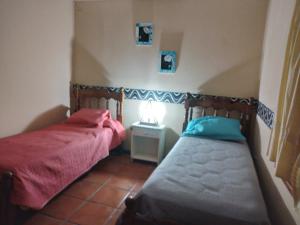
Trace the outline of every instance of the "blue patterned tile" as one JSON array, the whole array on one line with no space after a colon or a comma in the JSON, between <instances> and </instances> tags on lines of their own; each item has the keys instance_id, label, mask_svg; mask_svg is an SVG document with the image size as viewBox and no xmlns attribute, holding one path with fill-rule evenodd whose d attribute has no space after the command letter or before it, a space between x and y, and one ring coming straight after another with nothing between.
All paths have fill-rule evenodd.
<instances>
[{"instance_id":1,"label":"blue patterned tile","mask_svg":"<svg viewBox=\"0 0 300 225\"><path fill-rule=\"evenodd\" d=\"M186 92L173 92L169 91L151 90L141 89L125 88L124 91L126 100L127 99L139 100L143 100L145 101L150 100L159 102L163 102L177 104L183 104L185 100L186 96ZM232 102L239 102L245 104L256 104L257 102L258 101L248 98L237 98L218 96L205 95L196 93L192 93L192 97L203 99L209 97L228 99ZM73 84L73 88L86 89L92 88L95 89L99 89L103 88L106 89L110 91L117 91L121 88L114 87L110 87L94 86L87 85Z\"/></svg>"},{"instance_id":2,"label":"blue patterned tile","mask_svg":"<svg viewBox=\"0 0 300 225\"><path fill-rule=\"evenodd\" d=\"M80 90L91 89L97 89L95 90L99 89L97 90L101 89L105 89L109 91L114 92L120 90L120 88L112 87L95 86L89 85L76 84L72 84L72 88L74 89L79 88Z\"/></svg>"},{"instance_id":3,"label":"blue patterned tile","mask_svg":"<svg viewBox=\"0 0 300 225\"><path fill-rule=\"evenodd\" d=\"M143 100L145 101L149 100L177 104L183 104L186 96L186 92L175 92L167 91L151 90L141 89L125 88L124 91L126 99ZM247 98L238 98L228 97L216 96L206 95L195 93L191 95L196 98L204 99L210 96L210 97L228 99L232 102L239 102L244 104L255 105L257 106L257 114L264 122L269 128L273 128L274 112L262 103L255 99ZM88 85L72 84L73 89L77 88L82 89L99 89L103 88L113 92L121 89L117 87L112 87L92 86Z\"/></svg>"},{"instance_id":4,"label":"blue patterned tile","mask_svg":"<svg viewBox=\"0 0 300 225\"><path fill-rule=\"evenodd\" d=\"M144 100L150 100L154 101L172 103L177 104L181 104L184 102L185 96L186 93L178 92L161 91L155 90L135 89L125 88L125 95L127 99Z\"/></svg>"},{"instance_id":5,"label":"blue patterned tile","mask_svg":"<svg viewBox=\"0 0 300 225\"><path fill-rule=\"evenodd\" d=\"M264 122L269 128L273 128L274 116L274 112L262 103L258 101L257 113L258 115Z\"/></svg>"}]
</instances>

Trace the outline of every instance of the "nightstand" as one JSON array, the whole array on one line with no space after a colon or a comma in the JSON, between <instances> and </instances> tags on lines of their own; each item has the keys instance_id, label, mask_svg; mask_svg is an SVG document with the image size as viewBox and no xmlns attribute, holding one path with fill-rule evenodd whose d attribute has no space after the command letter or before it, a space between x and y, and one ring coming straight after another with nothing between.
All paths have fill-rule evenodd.
<instances>
[{"instance_id":1,"label":"nightstand","mask_svg":"<svg viewBox=\"0 0 300 225\"><path fill-rule=\"evenodd\" d=\"M159 164L161 161L164 153L165 137L165 125L152 126L140 124L140 122L135 122L137 123L132 124L131 147L131 158L136 159L148 161L155 162Z\"/></svg>"}]
</instances>

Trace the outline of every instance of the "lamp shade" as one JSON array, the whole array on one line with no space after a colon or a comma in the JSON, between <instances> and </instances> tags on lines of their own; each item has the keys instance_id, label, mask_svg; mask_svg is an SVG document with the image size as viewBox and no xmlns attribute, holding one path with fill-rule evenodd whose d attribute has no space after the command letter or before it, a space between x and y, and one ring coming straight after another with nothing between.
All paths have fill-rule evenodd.
<instances>
[{"instance_id":1,"label":"lamp shade","mask_svg":"<svg viewBox=\"0 0 300 225\"><path fill-rule=\"evenodd\" d=\"M161 123L162 123L166 111L164 106L162 103L158 102L154 102L150 100L148 101L144 101L140 104L139 113L139 118L141 123L143 123L151 125L157 125Z\"/></svg>"}]
</instances>

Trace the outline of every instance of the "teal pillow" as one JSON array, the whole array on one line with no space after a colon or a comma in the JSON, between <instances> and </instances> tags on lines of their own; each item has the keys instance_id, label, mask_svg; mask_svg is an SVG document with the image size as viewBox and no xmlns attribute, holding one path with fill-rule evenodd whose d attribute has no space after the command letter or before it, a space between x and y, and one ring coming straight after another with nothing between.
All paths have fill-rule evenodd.
<instances>
[{"instance_id":1,"label":"teal pillow","mask_svg":"<svg viewBox=\"0 0 300 225\"><path fill-rule=\"evenodd\" d=\"M200 136L209 138L214 139L226 140L239 141L243 141L247 139L242 135L242 134L240 130L240 121L236 119L214 116L204 116L206 117L202 117L194 119L189 122L187 127L185 131L184 131L182 135L185 136Z\"/></svg>"}]
</instances>

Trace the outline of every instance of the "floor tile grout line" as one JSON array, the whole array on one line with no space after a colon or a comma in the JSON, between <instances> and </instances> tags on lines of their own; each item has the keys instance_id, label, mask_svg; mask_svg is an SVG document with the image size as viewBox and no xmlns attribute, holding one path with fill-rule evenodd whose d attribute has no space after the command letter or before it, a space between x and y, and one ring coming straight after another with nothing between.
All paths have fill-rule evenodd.
<instances>
[{"instance_id":1,"label":"floor tile grout line","mask_svg":"<svg viewBox=\"0 0 300 225\"><path fill-rule=\"evenodd\" d=\"M84 206L82 205L86 205L84 204L91 202L89 201L96 193L97 192L109 181L105 181L107 182L102 183L96 191L92 194L91 195L91 196L83 200L84 199L77 198L73 196L67 196L69 197L77 199L82 201L82 203L77 207L75 209L70 215L63 219L60 219L48 214L45 212L39 212L42 214L47 216L58 220L62 220L64 222L62 223L71 222L72 224L72 221L69 221L70 218ZM112 208L114 207L109 207Z\"/></svg>"},{"instance_id":2,"label":"floor tile grout line","mask_svg":"<svg viewBox=\"0 0 300 225\"><path fill-rule=\"evenodd\" d=\"M115 211L118 210L123 210L120 208L122 204L131 193L133 191L134 187L134 185L127 193L124 197L116 207L110 206L112 205L107 205L107 204L94 201L91 201L92 197L92 196L89 198L85 200L80 199L78 200L82 200L82 203L67 217L63 219L57 218L44 212L40 212L40 214L44 215L53 219L62 221L62 225L68 223L68 222L73 223L70 219L73 215L77 212L87 203L91 203L114 209L113 210L113 213L107 218L111 218ZM98 191L103 187L106 182L105 182L97 189ZM96 191L93 195L95 195ZM106 220L105 224L107 222ZM70 197L72 197L71 195ZM76 199L78 199L77 197Z\"/></svg>"},{"instance_id":3,"label":"floor tile grout line","mask_svg":"<svg viewBox=\"0 0 300 225\"><path fill-rule=\"evenodd\" d=\"M66 217L64 221L67 222L69 222L74 223L69 219L85 205L87 204L85 203L90 203L90 201L89 200L93 198L96 193L108 182L109 179L110 181L110 178L108 179L103 183L99 186L99 187L94 193L89 196L91 197L89 197L84 200L83 201L70 215L71 216ZM112 208L114 207L109 207Z\"/></svg>"},{"instance_id":4,"label":"floor tile grout line","mask_svg":"<svg viewBox=\"0 0 300 225\"><path fill-rule=\"evenodd\" d=\"M111 180L111 177L105 181L94 193L89 196L91 197L86 198L86 202L97 204L107 207L112 208L114 209L112 213L107 218L104 224L105 225L111 220L113 216L118 210L123 210L120 208L122 205L122 203L124 203L126 199L132 192L137 184L137 180L140 180L138 179L134 179L135 181L131 188L126 190L123 189L119 187L114 187L116 186L110 185L117 189L121 189L122 190L127 191L126 195L124 196L120 202L116 207L95 201L92 201L92 199L100 189L102 189L106 184L106 186L109 185L109 181ZM70 217L66 222L71 222L73 221L69 221ZM75 211L74 210L73 215L77 212Z\"/></svg>"},{"instance_id":5,"label":"floor tile grout line","mask_svg":"<svg viewBox=\"0 0 300 225\"><path fill-rule=\"evenodd\" d=\"M127 191L126 195L122 199L118 205L117 207L113 207L113 206L91 200L96 194L96 193L106 185L108 184L111 179L111 176L110 178L105 181L105 182L101 184L97 190L87 198L84 200L77 198L78 199L83 201L71 214L69 217L65 218L64 223L70 222L72 223L72 221L70 221L70 219L75 213L79 211L79 209L83 207L86 203L92 203L107 207L112 208L113 210L113 211L109 217L107 219L104 224L106 224L111 218L115 211L119 210L123 210L120 207L122 204L131 193L134 188L136 184L136 182L129 190L125 190L123 191ZM123 190L122 188L114 187L115 188ZM52 218L54 218L53 216Z\"/></svg>"},{"instance_id":6,"label":"floor tile grout line","mask_svg":"<svg viewBox=\"0 0 300 225\"><path fill-rule=\"evenodd\" d=\"M88 202L93 203L94 203L104 206L116 209L120 209L120 207L125 200L129 195L131 192L131 190L133 187L130 189L125 191L127 192L126 194L122 199L119 204L115 207L112 206L107 204L95 201L89 199ZM113 188L119 189L121 188L117 188L115 187Z\"/></svg>"},{"instance_id":7,"label":"floor tile grout line","mask_svg":"<svg viewBox=\"0 0 300 225\"><path fill-rule=\"evenodd\" d=\"M118 172L114 171L110 171L109 169L105 170L103 167L103 171L101 168L101 171L102 171L109 174L109 177L102 183L100 183L100 186L87 197L83 199L79 197L66 194L62 193L62 197L64 194L65 196L74 198L79 200L82 201L75 209L75 210L70 213L70 215L63 219L59 219L50 215L45 212L37 212L39 213L46 216L50 218L52 218L61 222L61 225L67 224L68 222L73 224L74 223L70 220L73 215L78 212L81 208L88 203L92 203L106 207L110 208L113 210L111 214L107 217L105 223L104 221L104 225L108 224L109 222L118 211L123 211L124 209L122 207L128 197L131 195L135 196L134 193L137 193L141 190L135 191L133 190L138 186L139 182L144 183L148 176L143 177L143 176L139 177L131 176L132 175L134 171L131 174L130 170L128 170L130 176L124 178L132 181L132 186L128 189L115 185L109 183L115 175L116 178L118 176ZM95 201L92 201L97 192L104 188L105 187L110 186L114 188L122 190L127 192L120 202L116 207ZM119 165L123 166L128 167L136 165L141 165L139 164L133 164L129 162L125 162L125 158L124 161L118 162ZM95 183L99 184L99 183L87 180L87 181L91 183ZM117 159L113 156L110 160L113 159L113 160ZM115 161L110 161L111 162L115 163ZM105 162L109 163L109 160ZM98 172L100 168L95 168L98 169Z\"/></svg>"},{"instance_id":8,"label":"floor tile grout line","mask_svg":"<svg viewBox=\"0 0 300 225\"><path fill-rule=\"evenodd\" d=\"M96 190L87 197L83 199L77 196L75 196L68 194L64 194L62 195L66 195L77 199L85 201L84 200L90 201L89 200L93 197L94 197L95 194L101 189L102 189L103 186L107 184L105 183L108 183L111 178L110 176L105 182L101 183L97 183L98 184L100 185ZM95 183L97 182L92 182L90 183L97 184Z\"/></svg>"},{"instance_id":9,"label":"floor tile grout line","mask_svg":"<svg viewBox=\"0 0 300 225\"><path fill-rule=\"evenodd\" d=\"M117 211L120 209L116 208L115 208L113 212L106 220L103 225L108 225L111 220L112 219L114 214L118 212Z\"/></svg>"},{"instance_id":10,"label":"floor tile grout line","mask_svg":"<svg viewBox=\"0 0 300 225\"><path fill-rule=\"evenodd\" d=\"M114 211L117 210L123 210L120 208L122 204L131 193L136 185L138 183L136 182L134 183L130 189L126 190L123 189L118 187L115 187L113 188L120 189L128 192L126 194L122 199L118 205L119 206L113 207L113 206L102 203L96 201L92 201L92 199L100 189L101 189L106 185L108 184L111 179L111 177L110 177L95 190L90 196L83 200L75 196L73 196L67 195L69 196L77 199L82 200L82 203L67 217L63 220L63 223L72 222L71 220L70 222L70 218L77 212L87 203L92 203L97 204L114 209ZM108 217L109 218L111 217L113 213ZM55 219L57 218L53 217L51 218L55 218ZM105 223L108 222L107 220ZM49 214L48 216L50 216Z\"/></svg>"},{"instance_id":11,"label":"floor tile grout line","mask_svg":"<svg viewBox=\"0 0 300 225\"><path fill-rule=\"evenodd\" d=\"M114 212L108 217L106 221L103 225L109 225L110 220L112 219L114 214L118 212L118 210L124 210L127 208L123 209L120 208L123 202L125 203L126 198L131 194L134 189L134 188L137 184L136 182L128 191L127 193L120 203L117 208L115 208Z\"/></svg>"},{"instance_id":12,"label":"floor tile grout line","mask_svg":"<svg viewBox=\"0 0 300 225\"><path fill-rule=\"evenodd\" d=\"M103 225L108 225L108 224L113 217L113 216L118 210L122 210L120 207L121 206L124 201L125 203L126 198L129 196L135 185L133 185L133 187L129 190L128 191L126 195L124 197L120 202L120 204L116 207L118 208L115 208L113 213L109 216ZM122 209L124 210L126 209Z\"/></svg>"}]
</instances>

